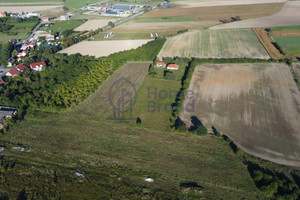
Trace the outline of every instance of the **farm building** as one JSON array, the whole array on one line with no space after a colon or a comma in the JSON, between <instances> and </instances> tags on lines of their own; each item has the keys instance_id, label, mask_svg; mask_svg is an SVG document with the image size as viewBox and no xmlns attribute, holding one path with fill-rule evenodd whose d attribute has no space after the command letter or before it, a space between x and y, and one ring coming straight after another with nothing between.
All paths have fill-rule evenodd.
<instances>
[{"instance_id":1,"label":"farm building","mask_svg":"<svg viewBox=\"0 0 300 200\"><path fill-rule=\"evenodd\" d=\"M179 69L179 65L175 64L169 64L167 67L167 69L172 70L178 70Z\"/></svg>"},{"instance_id":2,"label":"farm building","mask_svg":"<svg viewBox=\"0 0 300 200\"><path fill-rule=\"evenodd\" d=\"M109 10L106 11L105 14L116 15L118 14L118 12L114 10L109 9Z\"/></svg>"},{"instance_id":3,"label":"farm building","mask_svg":"<svg viewBox=\"0 0 300 200\"><path fill-rule=\"evenodd\" d=\"M16 108L8 107L0 107L0 129L2 129L4 125L4 121L7 119L11 118L16 115L17 111L17 109Z\"/></svg>"},{"instance_id":4,"label":"farm building","mask_svg":"<svg viewBox=\"0 0 300 200\"><path fill-rule=\"evenodd\" d=\"M113 6L114 9L125 10L131 10L133 6L131 5L121 4L117 4Z\"/></svg>"},{"instance_id":5,"label":"farm building","mask_svg":"<svg viewBox=\"0 0 300 200\"><path fill-rule=\"evenodd\" d=\"M40 71L42 71L44 66L45 67L46 67L46 63L43 61L39 62L38 62L30 64L30 69L37 72Z\"/></svg>"},{"instance_id":6,"label":"farm building","mask_svg":"<svg viewBox=\"0 0 300 200\"><path fill-rule=\"evenodd\" d=\"M164 68L165 67L165 63L163 62L157 62L156 65L157 68Z\"/></svg>"},{"instance_id":7,"label":"farm building","mask_svg":"<svg viewBox=\"0 0 300 200\"><path fill-rule=\"evenodd\" d=\"M71 17L67 14L64 14L60 16L60 20L63 21L69 20L70 18Z\"/></svg>"}]
</instances>

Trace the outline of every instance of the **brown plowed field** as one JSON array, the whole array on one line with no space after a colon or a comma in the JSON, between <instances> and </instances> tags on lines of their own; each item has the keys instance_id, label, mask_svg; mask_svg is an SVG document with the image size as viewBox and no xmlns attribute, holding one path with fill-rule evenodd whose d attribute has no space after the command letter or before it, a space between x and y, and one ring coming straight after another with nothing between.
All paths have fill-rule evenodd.
<instances>
[{"instance_id":1,"label":"brown plowed field","mask_svg":"<svg viewBox=\"0 0 300 200\"><path fill-rule=\"evenodd\" d=\"M280 11L284 4L282 3L271 3L267 4L263 4L243 5L218 6L208 7L203 7L181 8L157 9L151 11L141 16L141 18L148 17L161 17L182 16L192 16L202 21L213 21L225 19L231 19L231 17L240 16L240 18L245 19L266 16L274 14Z\"/></svg>"},{"instance_id":2,"label":"brown plowed field","mask_svg":"<svg viewBox=\"0 0 300 200\"><path fill-rule=\"evenodd\" d=\"M264 47L270 56L271 58L276 59L284 59L284 57L277 48L273 45L271 40L266 31L265 28L253 28L253 30Z\"/></svg>"},{"instance_id":3,"label":"brown plowed field","mask_svg":"<svg viewBox=\"0 0 300 200\"><path fill-rule=\"evenodd\" d=\"M192 104L194 100L194 112L188 112L184 110L180 115L181 119L189 126L191 123L191 116L197 116L208 129L213 126L220 132L228 136L244 150L254 155L280 164L289 165L300 166L300 93L298 89L288 66L284 64L276 63L258 63L254 64L246 63L244 64L206 64L196 67L189 87L194 93L195 98L186 99L184 105Z\"/></svg>"}]
</instances>

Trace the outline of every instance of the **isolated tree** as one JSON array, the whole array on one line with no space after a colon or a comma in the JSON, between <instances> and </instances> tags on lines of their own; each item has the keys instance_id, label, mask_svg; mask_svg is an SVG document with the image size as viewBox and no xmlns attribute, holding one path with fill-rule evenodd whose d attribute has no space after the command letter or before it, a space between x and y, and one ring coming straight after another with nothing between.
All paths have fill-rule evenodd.
<instances>
[{"instance_id":1,"label":"isolated tree","mask_svg":"<svg viewBox=\"0 0 300 200\"><path fill-rule=\"evenodd\" d=\"M109 26L113 28L115 26L113 22L109 21L108 23L108 27Z\"/></svg>"},{"instance_id":2,"label":"isolated tree","mask_svg":"<svg viewBox=\"0 0 300 200\"><path fill-rule=\"evenodd\" d=\"M18 53L18 52L15 48L12 53L12 57L17 57Z\"/></svg>"}]
</instances>

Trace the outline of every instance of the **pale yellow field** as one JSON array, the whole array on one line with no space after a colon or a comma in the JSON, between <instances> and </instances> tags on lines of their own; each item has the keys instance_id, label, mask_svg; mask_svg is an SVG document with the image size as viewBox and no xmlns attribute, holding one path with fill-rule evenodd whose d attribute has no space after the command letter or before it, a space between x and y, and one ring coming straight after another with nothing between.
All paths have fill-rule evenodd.
<instances>
[{"instance_id":1,"label":"pale yellow field","mask_svg":"<svg viewBox=\"0 0 300 200\"><path fill-rule=\"evenodd\" d=\"M61 53L74 54L79 53L82 55L88 55L98 57L107 56L113 53L126 50L134 49L152 40L114 40L116 41L111 40L109 41L84 41L74 45L59 52L57 53Z\"/></svg>"},{"instance_id":2,"label":"pale yellow field","mask_svg":"<svg viewBox=\"0 0 300 200\"><path fill-rule=\"evenodd\" d=\"M4 6L0 7L0 12L9 12L13 13L28 12L37 12L47 10L53 10L60 9L63 7L61 6Z\"/></svg>"},{"instance_id":3,"label":"pale yellow field","mask_svg":"<svg viewBox=\"0 0 300 200\"><path fill-rule=\"evenodd\" d=\"M278 13L274 15L263 17L245 20L229 23L215 26L210 28L211 29L222 29L241 28L245 28L264 27L281 26L300 25L300 1L288 1L282 10Z\"/></svg>"},{"instance_id":4,"label":"pale yellow field","mask_svg":"<svg viewBox=\"0 0 300 200\"><path fill-rule=\"evenodd\" d=\"M182 8L201 7L219 6L234 5L242 5L257 4L276 3L286 2L288 0L263 0L265 1L257 0L218 0L214 1L204 0L196 1L192 1L186 0L188 1L181 0L179 1L175 1L170 4L174 6L175 7Z\"/></svg>"},{"instance_id":5,"label":"pale yellow field","mask_svg":"<svg viewBox=\"0 0 300 200\"><path fill-rule=\"evenodd\" d=\"M158 58L162 59L164 57L183 57L212 58L257 58L266 59L270 58L268 54L259 41L256 36L254 32L250 29L242 29L238 30L234 29L232 30L207 30L193 31L182 34L169 38L158 55Z\"/></svg>"},{"instance_id":6,"label":"pale yellow field","mask_svg":"<svg viewBox=\"0 0 300 200\"><path fill-rule=\"evenodd\" d=\"M88 31L93 30L107 26L110 21L113 22L117 21L116 17L111 19L105 19L93 20L89 20L80 26L73 30L78 31Z\"/></svg>"}]
</instances>

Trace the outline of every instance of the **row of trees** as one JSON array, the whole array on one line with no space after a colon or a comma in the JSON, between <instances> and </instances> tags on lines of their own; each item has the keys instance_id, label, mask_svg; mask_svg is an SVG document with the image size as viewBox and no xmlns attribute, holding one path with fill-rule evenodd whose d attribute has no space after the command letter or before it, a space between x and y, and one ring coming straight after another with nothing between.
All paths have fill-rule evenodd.
<instances>
[{"instance_id":1,"label":"row of trees","mask_svg":"<svg viewBox=\"0 0 300 200\"><path fill-rule=\"evenodd\" d=\"M95 91L102 82L127 61L148 61L154 59L157 54L165 42L165 39L159 38L150 42L135 50L124 51L119 53L114 54L108 57L104 57L97 59L93 57L76 55L72 55L68 56L59 54L40 55L39 57L44 59L49 67L45 70L39 73L31 73L30 71L26 71L18 77L8 79L5 87L0 88L0 105L4 105L17 107L19 110L18 118L22 119L30 107L36 107L48 110L59 110L67 108L77 104L84 100Z\"/></svg>"},{"instance_id":2,"label":"row of trees","mask_svg":"<svg viewBox=\"0 0 300 200\"><path fill-rule=\"evenodd\" d=\"M12 43L6 42L8 43L0 44L0 64L4 65L5 67L7 64L8 60L11 56L11 54L14 48L14 45L10 44Z\"/></svg>"}]
</instances>

